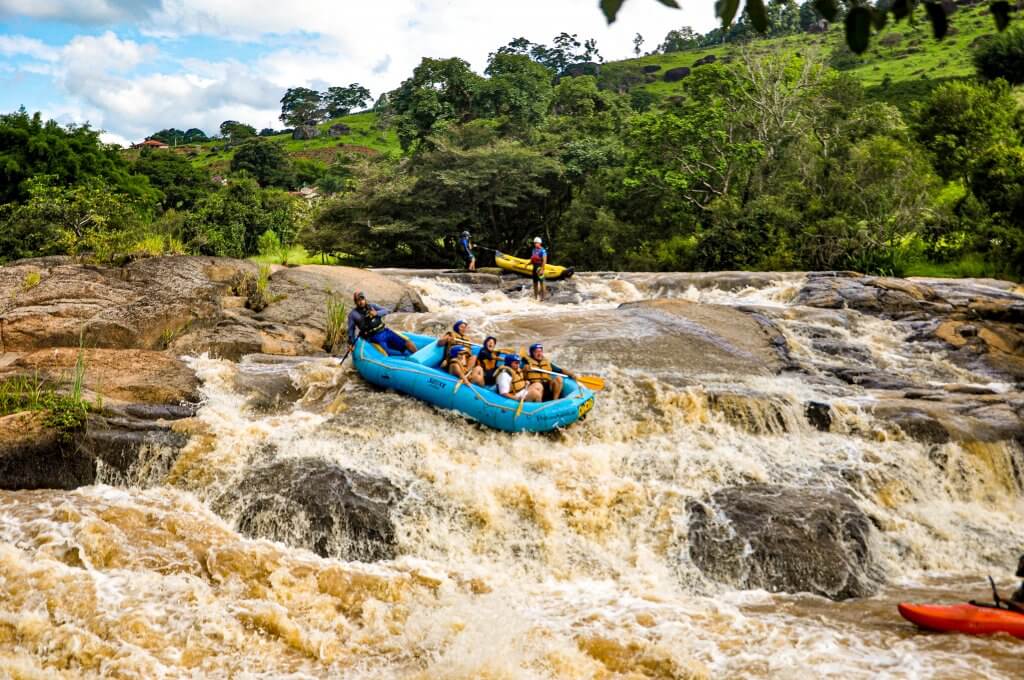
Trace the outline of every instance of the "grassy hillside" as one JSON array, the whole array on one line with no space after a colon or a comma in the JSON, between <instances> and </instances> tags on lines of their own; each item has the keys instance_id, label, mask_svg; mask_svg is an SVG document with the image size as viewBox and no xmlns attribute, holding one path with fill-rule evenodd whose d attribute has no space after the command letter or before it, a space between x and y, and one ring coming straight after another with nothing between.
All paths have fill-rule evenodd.
<instances>
[{"instance_id":1,"label":"grassy hillside","mask_svg":"<svg viewBox=\"0 0 1024 680\"><path fill-rule=\"evenodd\" d=\"M659 69L648 76L651 81L638 87L662 96L669 96L683 91L688 81L666 82L663 74L676 67L693 67L695 62L710 55L720 60L728 60L744 49L760 52L779 50L797 52L817 51L826 63L853 75L863 82L870 97L890 102L904 109L944 80L968 77L974 73L970 48L979 39L996 31L987 4L960 9L953 17L949 35L942 42L932 39L930 24L921 17L915 24L904 23L892 24L874 38L867 53L858 57L846 49L842 25L836 25L826 34L798 34L740 44L641 57L620 62L628 65L647 66L658 65ZM339 153L400 154L400 147L394 129L377 129L377 113L368 111L350 115L320 124L321 136L311 140L293 140L290 134L265 138L281 143L293 157L315 159L329 165ZM226 149L222 139L187 147L194 163L215 173L227 172L234 150ZM327 130L338 121L350 127L349 133L339 137L328 137Z\"/></svg>"},{"instance_id":2,"label":"grassy hillside","mask_svg":"<svg viewBox=\"0 0 1024 680\"><path fill-rule=\"evenodd\" d=\"M641 87L661 95L671 95L686 87L686 79L673 83L665 82L662 75L670 69L684 66L691 67L698 60L709 55L727 59L742 49L800 51L817 50L826 62L855 76L863 82L870 96L904 107L944 80L966 77L974 74L970 46L981 37L995 33L996 29L986 4L960 9L951 19L950 34L942 41L933 40L929 23L921 17L914 25L904 22L892 24L872 39L871 47L864 55L856 56L846 48L842 25L836 25L826 34L802 34L755 41L745 46L717 46L713 48L642 57L625 62L643 66L656 64L662 68L653 74L658 79Z\"/></svg>"},{"instance_id":3,"label":"grassy hillside","mask_svg":"<svg viewBox=\"0 0 1024 680\"><path fill-rule=\"evenodd\" d=\"M338 118L319 125L321 136L310 140L293 140L291 134L281 134L263 138L280 143L293 157L314 159L329 164L339 153L390 154L400 154L400 146L394 129L379 130L376 126L377 113L367 111ZM192 145L189 152L195 164L216 173L226 171L234 154L234 149L226 149L223 140L214 140L202 144ZM350 132L338 137L332 137L327 134L329 128L336 123L342 123L350 127Z\"/></svg>"}]
</instances>

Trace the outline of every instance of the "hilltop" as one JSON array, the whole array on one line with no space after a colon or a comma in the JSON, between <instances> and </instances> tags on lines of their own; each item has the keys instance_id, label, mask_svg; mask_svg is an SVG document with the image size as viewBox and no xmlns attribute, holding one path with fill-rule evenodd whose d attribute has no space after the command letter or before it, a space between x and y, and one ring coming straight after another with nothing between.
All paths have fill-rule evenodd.
<instances>
[{"instance_id":1,"label":"hilltop","mask_svg":"<svg viewBox=\"0 0 1024 680\"><path fill-rule=\"evenodd\" d=\"M648 69L647 82L636 87L660 96L670 96L685 88L686 78L673 82L666 81L665 73L683 67L693 68L694 63L710 58L716 60L734 58L741 50L798 52L817 51L826 63L855 77L862 82L870 98L886 101L904 109L943 81L973 76L975 70L971 58L971 47L985 37L997 32L987 5L959 8L945 39L937 42L932 36L930 24L921 18L913 24L907 22L891 23L873 39L868 51L858 57L846 47L842 25L834 25L825 33L802 33L706 48L646 56L614 63Z\"/></svg>"}]
</instances>

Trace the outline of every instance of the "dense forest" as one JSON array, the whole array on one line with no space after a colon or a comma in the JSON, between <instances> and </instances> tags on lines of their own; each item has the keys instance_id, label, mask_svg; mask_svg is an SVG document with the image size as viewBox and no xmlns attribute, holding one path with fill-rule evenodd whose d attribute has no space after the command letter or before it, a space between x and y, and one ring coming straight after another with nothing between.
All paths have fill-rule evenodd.
<instances>
[{"instance_id":1,"label":"dense forest","mask_svg":"<svg viewBox=\"0 0 1024 680\"><path fill-rule=\"evenodd\" d=\"M373 127L399 141L393 152L338 152L328 162L291 155L271 130L226 120L211 141L202 130L163 130L153 137L166 141L207 143L232 150L229 167L216 173L177 148L128 152L103 145L89 126L64 127L22 110L0 117L0 260L65 253L108 262L165 253L314 258L354 264L420 266L453 265L452 237L465 229L486 246L517 253L537 234L551 245L552 260L586 269L700 270L741 269L849 269L867 272L1024 276L1024 110L1014 89L1024 78L1024 28L1015 25L972 46L977 76L946 80L908 107L867 96L861 83L811 45L798 51L760 48L745 17L730 29L699 35L688 29L670 31L654 55L728 41L735 45L729 56L687 68L685 87L668 96L628 85L643 69L628 62L603 64L596 43L563 33L549 46L519 38L493 51L482 75L460 58L424 59L401 85L373 103ZM344 124L346 114L369 103L369 91L356 83L322 92L293 87L283 96L281 121L295 130L327 121ZM799 34L820 22L812 7L772 4L774 33Z\"/></svg>"}]
</instances>

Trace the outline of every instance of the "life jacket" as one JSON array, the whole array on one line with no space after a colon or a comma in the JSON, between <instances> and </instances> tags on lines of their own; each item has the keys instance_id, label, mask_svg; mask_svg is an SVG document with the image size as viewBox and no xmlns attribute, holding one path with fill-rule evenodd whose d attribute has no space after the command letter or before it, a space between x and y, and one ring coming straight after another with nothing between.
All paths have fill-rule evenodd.
<instances>
[{"instance_id":1,"label":"life jacket","mask_svg":"<svg viewBox=\"0 0 1024 680\"><path fill-rule=\"evenodd\" d=\"M469 346L473 343L469 337L457 332L453 330L454 331L450 331L453 341L450 346L456 344L461 344L465 346Z\"/></svg>"},{"instance_id":2,"label":"life jacket","mask_svg":"<svg viewBox=\"0 0 1024 680\"><path fill-rule=\"evenodd\" d=\"M485 350L481 349L477 355L478 365L480 365L486 373L492 373L494 372L498 362L498 356L493 353L489 353Z\"/></svg>"},{"instance_id":3,"label":"life jacket","mask_svg":"<svg viewBox=\"0 0 1024 680\"><path fill-rule=\"evenodd\" d=\"M531 264L538 265L543 263L544 254L544 250L541 248L534 248L531 255L530 260Z\"/></svg>"},{"instance_id":4,"label":"life jacket","mask_svg":"<svg viewBox=\"0 0 1024 680\"><path fill-rule=\"evenodd\" d=\"M367 338L381 330L385 327L385 323L382 317L378 314L370 315L369 309L365 312L360 311L359 319L357 323L361 336Z\"/></svg>"},{"instance_id":5,"label":"life jacket","mask_svg":"<svg viewBox=\"0 0 1024 680\"><path fill-rule=\"evenodd\" d=\"M531 382L546 382L550 381L552 376L548 374L529 370L532 368L539 368L548 371L553 371L551 362L546 359L538 361L531 357L527 357L526 378Z\"/></svg>"},{"instance_id":6,"label":"life jacket","mask_svg":"<svg viewBox=\"0 0 1024 680\"><path fill-rule=\"evenodd\" d=\"M521 371L517 371L508 366L502 366L495 372L495 377L504 373L509 373L512 379L509 394L513 395L517 394L528 386L528 382Z\"/></svg>"}]
</instances>

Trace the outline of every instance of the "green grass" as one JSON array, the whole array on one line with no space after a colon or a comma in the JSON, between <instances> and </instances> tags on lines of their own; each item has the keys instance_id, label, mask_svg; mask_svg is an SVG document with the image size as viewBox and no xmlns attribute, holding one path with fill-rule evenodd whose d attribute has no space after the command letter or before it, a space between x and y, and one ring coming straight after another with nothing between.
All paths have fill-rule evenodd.
<instances>
[{"instance_id":1,"label":"green grass","mask_svg":"<svg viewBox=\"0 0 1024 680\"><path fill-rule=\"evenodd\" d=\"M827 63L837 50L842 57L843 69L862 82L871 98L888 101L902 108L925 95L936 85L945 80L969 77L974 74L970 45L977 39L997 32L987 4L960 9L950 18L951 34L941 41L933 40L930 25L919 8L917 22L912 25L907 22L891 23L880 33L873 35L870 47L864 55L855 56L845 50L844 32L841 25L835 25L826 34L800 34L753 41L744 45L721 45L710 48L643 57L626 61L643 65L657 64L662 67L655 75L659 80L639 87L663 96L678 94L686 88L687 78L671 84L663 80L663 74L670 69L682 66L692 66L697 60L713 53L719 60L734 58L744 49L760 52L780 50L784 52L805 52L816 50Z\"/></svg>"},{"instance_id":2,"label":"green grass","mask_svg":"<svg viewBox=\"0 0 1024 680\"><path fill-rule=\"evenodd\" d=\"M323 349L334 354L347 339L347 327L346 306L342 300L332 295L326 301L326 336Z\"/></svg>"},{"instance_id":3,"label":"green grass","mask_svg":"<svg viewBox=\"0 0 1024 680\"><path fill-rule=\"evenodd\" d=\"M294 245L286 250L274 253L263 255L257 255L247 258L252 262L264 265L276 264L285 265L322 264L329 264L318 254L310 254L302 245Z\"/></svg>"},{"instance_id":4,"label":"green grass","mask_svg":"<svg viewBox=\"0 0 1024 680\"><path fill-rule=\"evenodd\" d=\"M339 154L365 152L398 155L402 152L396 132L392 129L377 130L377 113L366 111L331 120L318 125L322 136L311 140L293 140L290 134L282 134L261 138L281 144L290 155L297 158L311 158L329 164ZM193 146L198 153L192 157L194 165L208 169L212 172L227 172L236 149L225 149L224 140L214 140ZM343 123L351 128L349 133L338 137L328 137L327 131L334 123Z\"/></svg>"},{"instance_id":5,"label":"green grass","mask_svg":"<svg viewBox=\"0 0 1024 680\"><path fill-rule=\"evenodd\" d=\"M978 254L966 254L956 261L940 263L922 261L909 264L904 272L904 276L939 278L1005 278L997 268Z\"/></svg>"},{"instance_id":6,"label":"green grass","mask_svg":"<svg viewBox=\"0 0 1024 680\"><path fill-rule=\"evenodd\" d=\"M85 425L88 413L91 409L100 407L98 403L94 406L84 399L84 381L86 369L84 352L80 349L71 375L64 389L58 389L58 385L50 385L36 375L32 376L16 376L0 381L0 416L23 412L46 412L44 424L57 430L62 440L69 440L72 432L82 429Z\"/></svg>"}]
</instances>

